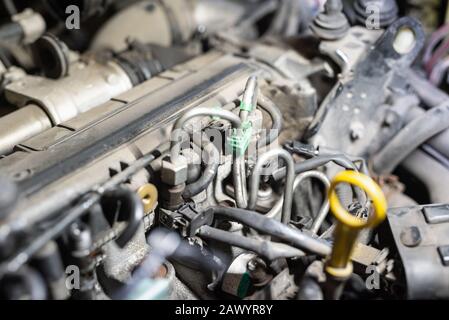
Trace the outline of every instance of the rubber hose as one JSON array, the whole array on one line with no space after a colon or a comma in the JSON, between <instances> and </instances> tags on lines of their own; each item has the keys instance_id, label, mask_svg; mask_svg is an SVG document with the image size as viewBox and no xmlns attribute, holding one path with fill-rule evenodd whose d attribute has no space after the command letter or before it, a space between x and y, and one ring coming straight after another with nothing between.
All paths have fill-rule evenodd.
<instances>
[{"instance_id":1,"label":"rubber hose","mask_svg":"<svg viewBox=\"0 0 449 320\"><path fill-rule=\"evenodd\" d=\"M318 156L314 158L306 160L302 162L295 164L295 173L298 174L308 171L317 169L318 167L323 166L331 162L333 162L338 165L348 170L357 170L356 165L344 155L324 155L322 156ZM280 169L273 173L273 177L277 181L285 177L286 173L286 167Z\"/></svg>"},{"instance_id":2,"label":"rubber hose","mask_svg":"<svg viewBox=\"0 0 449 320\"><path fill-rule=\"evenodd\" d=\"M198 231L198 235L201 237L218 241L256 253L261 256L266 258L271 261L281 258L290 258L304 256L304 252L302 251L284 244L274 243L270 241L253 239L230 232L210 227L211 226L203 226Z\"/></svg>"},{"instance_id":3,"label":"rubber hose","mask_svg":"<svg viewBox=\"0 0 449 320\"><path fill-rule=\"evenodd\" d=\"M212 142L205 140L202 144L203 148L207 155L206 167L204 171L198 180L186 186L182 196L186 199L189 199L197 195L203 191L207 189L207 188L213 180L217 173L218 168L220 161L220 156L218 150Z\"/></svg>"},{"instance_id":4,"label":"rubber hose","mask_svg":"<svg viewBox=\"0 0 449 320\"><path fill-rule=\"evenodd\" d=\"M143 204L141 200L136 193L131 190L123 187L119 187L106 192L104 193L102 201L120 201L120 207L119 212L118 219L127 221L127 224L125 228L121 233L115 240L115 241L121 248L125 247L128 242L133 238L142 222L144 211Z\"/></svg>"},{"instance_id":5,"label":"rubber hose","mask_svg":"<svg viewBox=\"0 0 449 320\"><path fill-rule=\"evenodd\" d=\"M331 250L331 246L326 241L312 237L298 230L292 228L276 220L268 218L253 211L245 210L236 208L216 207L212 207L203 212L206 216L211 215L215 218L221 218L228 219L242 223L262 233L270 235L287 242L299 249L314 253L321 256L326 256L330 254Z\"/></svg>"},{"instance_id":6,"label":"rubber hose","mask_svg":"<svg viewBox=\"0 0 449 320\"><path fill-rule=\"evenodd\" d=\"M435 135L449 128L449 103L447 102L440 106L432 109L431 109L420 117L415 119L403 128L373 159L375 173L383 174L390 173L411 153L422 144Z\"/></svg>"}]
</instances>

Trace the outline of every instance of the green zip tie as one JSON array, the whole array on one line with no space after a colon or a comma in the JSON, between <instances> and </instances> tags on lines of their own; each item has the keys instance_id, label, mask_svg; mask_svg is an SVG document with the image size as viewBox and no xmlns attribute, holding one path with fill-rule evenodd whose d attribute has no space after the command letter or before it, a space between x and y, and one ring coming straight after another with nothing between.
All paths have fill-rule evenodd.
<instances>
[{"instance_id":1,"label":"green zip tie","mask_svg":"<svg viewBox=\"0 0 449 320\"><path fill-rule=\"evenodd\" d=\"M233 133L229 139L230 146L240 155L243 155L246 151L249 145L252 135L252 130L253 130L251 122L247 121L242 124L242 127L239 129L233 129ZM240 132L242 134L239 134L239 130Z\"/></svg>"}]
</instances>

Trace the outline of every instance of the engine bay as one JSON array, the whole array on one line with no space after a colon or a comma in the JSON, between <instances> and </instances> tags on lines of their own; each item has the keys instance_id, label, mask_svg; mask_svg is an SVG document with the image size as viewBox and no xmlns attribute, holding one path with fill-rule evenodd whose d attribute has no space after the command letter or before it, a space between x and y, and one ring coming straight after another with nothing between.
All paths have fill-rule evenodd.
<instances>
[{"instance_id":1,"label":"engine bay","mask_svg":"<svg viewBox=\"0 0 449 320\"><path fill-rule=\"evenodd\" d=\"M0 8L0 299L17 300L400 300L409 299L444 300L449 298L449 133L448 65L449 6L446 1L342 0L210 0L52 1L2 0Z\"/></svg>"}]
</instances>

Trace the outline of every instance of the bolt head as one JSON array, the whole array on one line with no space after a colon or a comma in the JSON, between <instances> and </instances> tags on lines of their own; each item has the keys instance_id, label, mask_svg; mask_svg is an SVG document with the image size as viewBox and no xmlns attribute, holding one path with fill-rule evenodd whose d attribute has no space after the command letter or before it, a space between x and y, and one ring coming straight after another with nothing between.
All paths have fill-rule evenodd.
<instances>
[{"instance_id":1,"label":"bolt head","mask_svg":"<svg viewBox=\"0 0 449 320\"><path fill-rule=\"evenodd\" d=\"M188 175L188 164L186 158L181 155L179 155L176 160L176 164L172 162L169 156L165 157L162 161L161 173L161 177L162 181L168 185L175 186L186 182Z\"/></svg>"}]
</instances>

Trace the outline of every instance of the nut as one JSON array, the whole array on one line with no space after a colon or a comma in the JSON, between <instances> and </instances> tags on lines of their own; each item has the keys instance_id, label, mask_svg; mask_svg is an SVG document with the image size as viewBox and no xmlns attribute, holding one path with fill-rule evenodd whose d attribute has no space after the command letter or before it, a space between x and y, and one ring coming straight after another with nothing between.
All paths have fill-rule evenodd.
<instances>
[{"instance_id":1,"label":"nut","mask_svg":"<svg viewBox=\"0 0 449 320\"><path fill-rule=\"evenodd\" d=\"M188 170L188 164L186 159L181 154L176 158L176 162L174 163L171 161L170 156L166 156L162 161L161 176L162 181L167 184L173 186L181 184L187 182Z\"/></svg>"}]
</instances>

